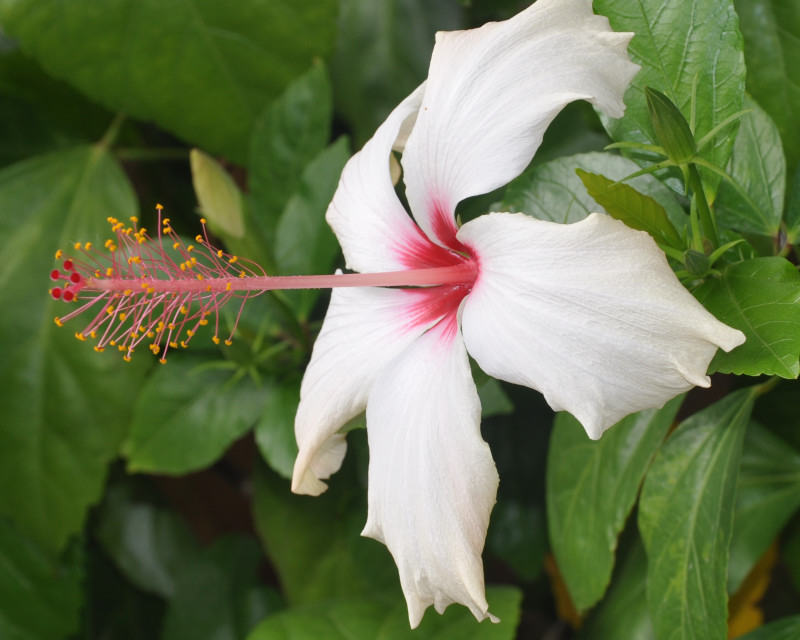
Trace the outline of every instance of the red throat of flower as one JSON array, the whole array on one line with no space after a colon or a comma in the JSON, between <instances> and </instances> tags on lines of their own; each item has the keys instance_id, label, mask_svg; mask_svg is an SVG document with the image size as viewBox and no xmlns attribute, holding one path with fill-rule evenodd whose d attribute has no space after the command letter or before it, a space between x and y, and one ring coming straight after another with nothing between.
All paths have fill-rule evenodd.
<instances>
[{"instance_id":1,"label":"red throat of flower","mask_svg":"<svg viewBox=\"0 0 800 640\"><path fill-rule=\"evenodd\" d=\"M247 299L269 290L366 286L429 287L461 285L470 288L477 276L477 264L471 259L451 266L405 270L397 272L308 276L267 276L262 268L254 262L239 258L213 246L202 219L203 233L197 236L194 244L186 244L172 229L169 219L162 217L163 206L157 204L158 232L153 239L134 217L126 224L112 217L107 218L115 237L105 241L103 250L96 249L91 243L75 243L73 257L68 257L60 250L55 254L60 266L51 271L50 278L58 283L49 290L52 298L78 306L65 315L54 318L59 327L79 316L94 314L84 329L75 333L78 340L95 339L95 351L104 351L106 347L117 348L128 361L138 345L143 344L164 363L169 349L184 348L201 327L213 322L213 343L221 343L219 310L233 298L241 300L231 331L223 341L229 345Z\"/></svg>"}]
</instances>

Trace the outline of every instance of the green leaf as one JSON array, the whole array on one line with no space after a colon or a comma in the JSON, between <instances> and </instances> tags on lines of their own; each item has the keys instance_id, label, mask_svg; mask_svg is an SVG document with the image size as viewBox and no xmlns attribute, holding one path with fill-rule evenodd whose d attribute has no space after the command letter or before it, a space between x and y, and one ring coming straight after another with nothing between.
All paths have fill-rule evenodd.
<instances>
[{"instance_id":1,"label":"green leaf","mask_svg":"<svg viewBox=\"0 0 800 640\"><path fill-rule=\"evenodd\" d=\"M645 480L640 501L639 526L648 556L647 597L657 639L702 640L727 637L727 597L726 586L727 560L733 521L736 483L743 438L754 399L753 388L731 394L683 422L660 450Z\"/></svg>"},{"instance_id":2,"label":"green leaf","mask_svg":"<svg viewBox=\"0 0 800 640\"><path fill-rule=\"evenodd\" d=\"M105 499L98 512L95 533L104 550L128 579L140 589L168 599L174 595L177 575L183 567L196 560L200 553L200 549L189 528L174 511L160 506L135 494L132 486L119 484L108 489Z\"/></svg>"},{"instance_id":3,"label":"green leaf","mask_svg":"<svg viewBox=\"0 0 800 640\"><path fill-rule=\"evenodd\" d=\"M68 550L61 559L52 559L49 552L41 549L20 534L9 521L0 517L0 636L5 640L56 640L69 636L78 631L82 601L82 569L81 555L76 548Z\"/></svg>"},{"instance_id":4,"label":"green leaf","mask_svg":"<svg viewBox=\"0 0 800 640\"><path fill-rule=\"evenodd\" d=\"M800 506L800 453L757 423L751 423L746 434L739 474L733 535L731 545L728 580L728 593L735 593L757 561L761 558L784 526Z\"/></svg>"},{"instance_id":5,"label":"green leaf","mask_svg":"<svg viewBox=\"0 0 800 640\"><path fill-rule=\"evenodd\" d=\"M777 0L735 0L736 9L740 19L739 24L744 40L744 49L747 66L747 87L749 92L771 117L777 125L783 144L790 172L794 172L800 160L800 71L796 62L800 54L800 4L794 1Z\"/></svg>"},{"instance_id":6,"label":"green leaf","mask_svg":"<svg viewBox=\"0 0 800 640\"><path fill-rule=\"evenodd\" d=\"M796 378L800 372L800 306L797 302L800 295L800 276L794 266L783 258L774 257L749 260L728 267L720 277L706 282L693 292L695 297L721 321L743 332L747 342L729 353L719 351L711 363L710 370L743 375L776 375L786 378Z\"/></svg>"},{"instance_id":7,"label":"green leaf","mask_svg":"<svg viewBox=\"0 0 800 640\"><path fill-rule=\"evenodd\" d=\"M592 198L603 207L610 216L625 223L629 227L647 232L659 242L681 249L684 243L669 219L664 208L654 199L639 192L626 183L616 183L602 175L576 169L577 173Z\"/></svg>"},{"instance_id":8,"label":"green leaf","mask_svg":"<svg viewBox=\"0 0 800 640\"><path fill-rule=\"evenodd\" d=\"M389 553L383 545L360 535L366 520L366 490L354 490L352 450L345 461L346 467L331 478L329 490L321 496L313 497L291 494L289 483L262 466L258 468L255 477L254 514L258 533L279 577L287 601L293 606L335 598L343 598L387 592L401 599L397 570ZM350 434L348 440L351 450L354 441L365 434L357 431Z\"/></svg>"},{"instance_id":9,"label":"green leaf","mask_svg":"<svg viewBox=\"0 0 800 640\"><path fill-rule=\"evenodd\" d=\"M642 543L637 539L635 544L620 561L613 580L606 596L591 612L577 635L577 640L653 640L654 635L653 627L647 605L646 591L643 587L646 579L647 559Z\"/></svg>"},{"instance_id":10,"label":"green leaf","mask_svg":"<svg viewBox=\"0 0 800 640\"><path fill-rule=\"evenodd\" d=\"M284 92L267 107L257 122L250 142L248 183L252 197L254 214L270 237L286 204L299 185L305 168L329 143L333 107L330 83L325 66L318 62L307 72L292 82Z\"/></svg>"},{"instance_id":11,"label":"green leaf","mask_svg":"<svg viewBox=\"0 0 800 640\"><path fill-rule=\"evenodd\" d=\"M783 618L765 625L749 633L739 637L739 640L796 640L800 635L800 615L796 615Z\"/></svg>"},{"instance_id":12,"label":"green leaf","mask_svg":"<svg viewBox=\"0 0 800 640\"><path fill-rule=\"evenodd\" d=\"M544 510L542 506L526 504L521 501L500 496L492 511L490 526L487 533L486 548L491 554L503 560L513 572L527 582L533 582L541 575L544 559L549 550Z\"/></svg>"},{"instance_id":13,"label":"green leaf","mask_svg":"<svg viewBox=\"0 0 800 640\"><path fill-rule=\"evenodd\" d=\"M263 410L264 393L250 378L228 368L208 366L207 359L198 354L186 357L174 356L150 377L137 401L129 435L123 446L123 453L128 459L128 469L133 472L150 472L181 474L202 468L218 459L232 443L254 425Z\"/></svg>"},{"instance_id":14,"label":"green leaf","mask_svg":"<svg viewBox=\"0 0 800 640\"><path fill-rule=\"evenodd\" d=\"M11 518L21 530L53 553L62 549L69 536L82 529L88 507L100 498L109 462L114 458L127 430L135 397L148 361L126 363L115 353L98 354L72 337L81 320L59 330L52 318L66 313L70 305L49 299L46 288L56 248L68 249L76 241L90 240L100 245L109 232L106 219L110 211L121 218L136 214L136 200L130 185L118 165L100 148L81 147L12 165L0 172L0 336L4 348L0 349L0 464L0 513Z\"/></svg>"},{"instance_id":15,"label":"green leaf","mask_svg":"<svg viewBox=\"0 0 800 640\"><path fill-rule=\"evenodd\" d=\"M257 544L252 538L241 536L228 536L216 540L197 561L184 567L178 578L174 595L170 601L165 618L162 636L163 640L194 640L198 638L213 638L217 640L239 640L247 636L260 620L280 607L280 600L276 591L258 585L257 572L262 556Z\"/></svg>"},{"instance_id":16,"label":"green leaf","mask_svg":"<svg viewBox=\"0 0 800 640\"><path fill-rule=\"evenodd\" d=\"M681 404L682 397L669 402L662 410L649 410L628 416L612 428L598 441L590 440L579 422L568 413L558 413L551 438L547 468L547 492L548 522L552 549L575 606L580 612L588 609L602 597L611 579L618 537L637 497L641 482L653 456L662 442Z\"/></svg>"},{"instance_id":17,"label":"green leaf","mask_svg":"<svg viewBox=\"0 0 800 640\"><path fill-rule=\"evenodd\" d=\"M580 221L591 213L604 210L588 194L586 188L576 173L578 169L590 173L600 173L614 181L621 180L640 169L635 163L625 158L608 153L587 153L559 159L528 169L508 185L499 210L522 212L539 219L562 223L570 223ZM639 192L656 200L665 210L673 225L680 230L686 225L687 216L675 199L673 192L653 177L645 175L630 180L629 184Z\"/></svg>"},{"instance_id":18,"label":"green leaf","mask_svg":"<svg viewBox=\"0 0 800 640\"><path fill-rule=\"evenodd\" d=\"M727 172L745 193L740 193L725 180L721 181L716 203L718 221L722 225L741 232L773 236L777 234L780 227L784 203L786 176L786 164L778 131L773 121L752 99L746 98L744 106L753 111L742 117Z\"/></svg>"},{"instance_id":19,"label":"green leaf","mask_svg":"<svg viewBox=\"0 0 800 640\"><path fill-rule=\"evenodd\" d=\"M339 246L335 236L325 219L325 212L336 190L342 170L349 157L349 146L346 138L342 138L322 151L306 168L295 194L290 198L276 228L274 253L276 264L280 273L288 275L329 273L336 257L339 253ZM317 288L286 292L286 297L294 302L299 319L307 319L320 292Z\"/></svg>"},{"instance_id":20,"label":"green leaf","mask_svg":"<svg viewBox=\"0 0 800 640\"><path fill-rule=\"evenodd\" d=\"M452 606L442 616L429 610L416 630L409 629L405 601L389 601L369 596L328 602L289 610L267 618L248 636L246 640L304 640L315 638L330 640L376 639L393 640L513 640L520 615L521 591L511 588L488 588L487 595L491 611L502 619L498 625L486 620L479 624L468 610L462 607Z\"/></svg>"},{"instance_id":21,"label":"green leaf","mask_svg":"<svg viewBox=\"0 0 800 640\"><path fill-rule=\"evenodd\" d=\"M636 32L628 48L632 60L642 66L625 95L626 111L621 119L603 119L606 128L613 139L655 144L656 137L651 123L643 87L648 86L665 94L694 126L693 131L697 140L742 108L745 74L742 40L732 0L689 0L679 3L666 3L662 0L640 0L634 3L622 3L615 0L597 0L594 10L608 17L614 30ZM736 133L736 125L731 125L720 132L711 143L701 150L700 155L720 167L726 166ZM692 118L692 98L696 86L695 118ZM714 176L709 182L712 187L720 180Z\"/></svg>"},{"instance_id":22,"label":"green leaf","mask_svg":"<svg viewBox=\"0 0 800 640\"><path fill-rule=\"evenodd\" d=\"M267 102L276 97L291 79L306 69L314 56L325 56L331 51L335 34L337 1L321 0L310 3L265 2L224 4L211 0L172 4L167 12L159 0L95 0L80 4L42 4L36 0L1 0L0 17L5 32L18 39L24 51L35 58L53 76L66 80L102 105L157 124L192 143L240 162L245 161L251 128Z\"/></svg>"},{"instance_id":23,"label":"green leaf","mask_svg":"<svg viewBox=\"0 0 800 640\"><path fill-rule=\"evenodd\" d=\"M290 479L298 450L294 432L294 422L300 397L300 380L296 379L288 381L271 381L263 391L265 395L263 414L255 428L255 439L261 454L273 470L285 478Z\"/></svg>"},{"instance_id":24,"label":"green leaf","mask_svg":"<svg viewBox=\"0 0 800 640\"><path fill-rule=\"evenodd\" d=\"M245 232L245 225L243 209L243 200L241 192L231 177L223 167L210 156L197 149L192 149L190 153L190 161L193 185L198 201L201 213L207 220L212 230L233 238L239 239L243 237Z\"/></svg>"},{"instance_id":25,"label":"green leaf","mask_svg":"<svg viewBox=\"0 0 800 640\"><path fill-rule=\"evenodd\" d=\"M393 108L415 89L426 78L436 31L462 28L461 9L454 0L442 0L432 3L425 3L418 0L395 0L380 2L372 0L342 0L339 24L339 35L331 69L334 81L336 109L349 123L359 147L369 138Z\"/></svg>"},{"instance_id":26,"label":"green leaf","mask_svg":"<svg viewBox=\"0 0 800 640\"><path fill-rule=\"evenodd\" d=\"M787 230L787 236L786 241L790 244L797 244L798 238L800 238L800 166L798 166L793 178L791 189L785 213L785 219Z\"/></svg>"}]
</instances>

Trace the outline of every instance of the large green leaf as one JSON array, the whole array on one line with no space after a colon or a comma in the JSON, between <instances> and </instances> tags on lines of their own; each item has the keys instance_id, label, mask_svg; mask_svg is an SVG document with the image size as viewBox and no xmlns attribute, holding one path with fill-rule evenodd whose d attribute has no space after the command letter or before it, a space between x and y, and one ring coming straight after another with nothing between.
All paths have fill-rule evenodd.
<instances>
[{"instance_id":1,"label":"large green leaf","mask_svg":"<svg viewBox=\"0 0 800 640\"><path fill-rule=\"evenodd\" d=\"M682 423L661 449L646 477L640 501L639 526L648 556L647 596L657 640L704 640L725 638L727 633L727 598L726 583L728 551L732 530L736 484L743 438L752 408L754 393L752 389L745 389L728 396Z\"/></svg>"},{"instance_id":2,"label":"large green leaf","mask_svg":"<svg viewBox=\"0 0 800 640\"><path fill-rule=\"evenodd\" d=\"M334 96L337 109L349 122L358 146L368 139L391 110L409 94L426 78L436 30L461 29L461 13L457 2L450 0L427 2L423 0L342 0L339 24L339 34L331 69L334 80Z\"/></svg>"},{"instance_id":3,"label":"large green leaf","mask_svg":"<svg viewBox=\"0 0 800 640\"><path fill-rule=\"evenodd\" d=\"M276 230L274 251L276 264L280 273L288 275L330 273L335 259L339 252L339 245L325 218L325 212L337 188L342 170L349 157L349 146L346 138L341 138L324 150L306 167L296 191L289 200L280 219ZM286 297L292 301L299 319L307 319L320 292L317 288L284 292Z\"/></svg>"},{"instance_id":4,"label":"large green leaf","mask_svg":"<svg viewBox=\"0 0 800 640\"><path fill-rule=\"evenodd\" d=\"M676 3L663 0L639 0L635 2L620 2L616 0L598 0L594 6L598 13L608 16L615 31L626 31L636 33L628 48L632 59L642 66L625 95L626 111L621 119L605 119L606 128L614 140L657 143L650 120L643 88L647 86L662 91L690 120L692 96L696 94L694 134L699 139L742 108L745 79L745 71L742 40L732 0L690 0ZM731 126L722 131L700 154L721 168L727 165L737 127ZM719 179L712 179L709 184L715 184Z\"/></svg>"},{"instance_id":5,"label":"large green leaf","mask_svg":"<svg viewBox=\"0 0 800 640\"><path fill-rule=\"evenodd\" d=\"M729 593L735 593L755 564L762 556L784 526L800 506L800 453L795 449L756 423L752 423L747 430L740 468L736 502L736 508L729 566L728 585Z\"/></svg>"},{"instance_id":6,"label":"large green leaf","mask_svg":"<svg viewBox=\"0 0 800 640\"><path fill-rule=\"evenodd\" d=\"M188 527L175 512L138 495L131 484L118 484L110 487L98 512L94 532L106 553L125 576L140 589L167 598L174 596L177 576L183 567L189 564L199 556L199 547Z\"/></svg>"},{"instance_id":7,"label":"large green leaf","mask_svg":"<svg viewBox=\"0 0 800 640\"><path fill-rule=\"evenodd\" d=\"M329 491L318 497L300 496L291 493L289 483L261 465L255 476L254 514L257 528L267 553L277 573L288 602L293 606L337 598L345 598L387 592L402 599L397 571L390 554L382 544L360 536L366 520L366 489L358 489L352 466L354 457L350 451L344 468L331 478ZM353 432L349 438L350 445L358 437L364 438L362 432Z\"/></svg>"},{"instance_id":8,"label":"large green leaf","mask_svg":"<svg viewBox=\"0 0 800 640\"><path fill-rule=\"evenodd\" d=\"M796 244L800 235L800 167L799 165L793 177L786 209L785 214L786 231L787 235L786 241L790 244Z\"/></svg>"},{"instance_id":9,"label":"large green leaf","mask_svg":"<svg viewBox=\"0 0 800 640\"><path fill-rule=\"evenodd\" d=\"M5 640L56 640L67 637L78 630L82 600L82 580L81 555L70 548L62 559L54 560L16 530L9 521L0 517L0 636Z\"/></svg>"},{"instance_id":10,"label":"large green leaf","mask_svg":"<svg viewBox=\"0 0 800 640\"><path fill-rule=\"evenodd\" d=\"M207 365L206 359L199 355L174 356L150 377L137 402L129 435L123 446L123 453L128 459L128 467L130 471L178 474L199 469L217 460L232 443L254 425L261 414L264 403L264 394L251 378L226 366Z\"/></svg>"},{"instance_id":11,"label":"large green leaf","mask_svg":"<svg viewBox=\"0 0 800 640\"><path fill-rule=\"evenodd\" d=\"M744 49L747 66L747 89L776 123L781 136L789 168L793 172L800 160L800 69L797 64L800 53L800 4L795 0L735 0L735 6L740 18L740 27L744 40Z\"/></svg>"},{"instance_id":12,"label":"large green leaf","mask_svg":"<svg viewBox=\"0 0 800 640\"><path fill-rule=\"evenodd\" d=\"M298 448L294 433L294 422L300 397L300 380L292 379L285 381L274 380L267 383L263 392L265 396L264 410L255 428L256 442L263 457L273 470L285 478L291 478L294 464L298 452Z\"/></svg>"},{"instance_id":13,"label":"large green leaf","mask_svg":"<svg viewBox=\"0 0 800 640\"><path fill-rule=\"evenodd\" d=\"M511 588L488 588L487 595L491 612L501 618L499 625L486 621L478 624L468 609L452 606L442 615L429 611L417 629L410 630L405 602L366 597L340 600L289 610L267 618L248 636L246 640L305 640L315 638L331 640L513 640L520 615L521 591Z\"/></svg>"},{"instance_id":14,"label":"large green leaf","mask_svg":"<svg viewBox=\"0 0 800 640\"><path fill-rule=\"evenodd\" d=\"M292 82L284 92L266 108L256 124L250 144L249 170L248 181L252 198L254 214L270 237L278 221L279 217L289 199L298 187L305 168L329 143L333 107L330 83L325 66L317 63L312 69Z\"/></svg>"},{"instance_id":15,"label":"large green leaf","mask_svg":"<svg viewBox=\"0 0 800 640\"><path fill-rule=\"evenodd\" d=\"M230 536L218 539L193 563L184 566L177 577L175 592L168 605L161 639L166 640L194 640L200 638L212 638L216 640L241 640L254 628L259 621L280 607L280 598L274 590L258 585L257 574L261 553L256 540L242 536Z\"/></svg>"},{"instance_id":16,"label":"large green leaf","mask_svg":"<svg viewBox=\"0 0 800 640\"><path fill-rule=\"evenodd\" d=\"M607 594L599 604L591 612L583 624L577 636L577 640L653 640L654 636L653 626L647 605L646 591L642 588L646 578L647 558L640 540L636 539L635 543L619 563L612 582Z\"/></svg>"},{"instance_id":17,"label":"large green leaf","mask_svg":"<svg viewBox=\"0 0 800 640\"><path fill-rule=\"evenodd\" d=\"M589 196L583 183L576 173L577 168L585 172L601 174L612 180L621 180L640 169L635 163L625 158L608 153L586 153L563 158L530 168L507 186L500 210L522 212L537 218L562 223L572 223L583 219L592 212L603 211L602 207ZM670 190L651 176L639 176L628 183L638 191L656 200L666 211L669 218L678 231L685 226L687 217Z\"/></svg>"},{"instance_id":18,"label":"large green leaf","mask_svg":"<svg viewBox=\"0 0 800 640\"><path fill-rule=\"evenodd\" d=\"M680 398L670 402L663 409L646 411L626 417L597 441L590 440L579 422L568 413L560 413L556 419L550 443L547 471L547 492L548 522L552 549L575 606L580 611L588 609L601 598L611 578L618 537L636 499L643 476L675 417L681 402Z\"/></svg>"},{"instance_id":19,"label":"large green leaf","mask_svg":"<svg viewBox=\"0 0 800 640\"><path fill-rule=\"evenodd\" d=\"M735 189L729 182L722 180L717 197L718 219L720 224L738 231L772 236L778 233L782 217L786 183L786 164L778 131L773 121L752 99L746 98L744 107L753 110L742 118L727 171L742 190Z\"/></svg>"},{"instance_id":20,"label":"large green leaf","mask_svg":"<svg viewBox=\"0 0 800 640\"><path fill-rule=\"evenodd\" d=\"M246 159L250 130L267 102L277 96L290 80L308 67L315 56L325 56L332 50L337 9L336 0L318 0L314 2L258 2L220 3L215 0L170 3L167 7L157 0L89 0L78 4L64 1L42 3L35 0L1 0L0 19L6 32L20 41L22 48L55 76L67 80L90 97L108 107L145 120L151 120L188 141L241 162Z\"/></svg>"},{"instance_id":21,"label":"large green leaf","mask_svg":"<svg viewBox=\"0 0 800 640\"><path fill-rule=\"evenodd\" d=\"M55 315L65 315L68 304L50 300L46 288L56 248L68 249L74 241L91 240L100 245L108 233L106 218L111 212L119 218L136 214L137 203L129 183L117 164L100 148L82 147L13 165L0 172L0 325L0 416L0 513L11 517L20 529L54 552L62 548L68 537L82 528L87 508L100 498L108 464L114 458L126 430L147 359L126 364L115 353L98 354L71 336L80 326L59 328L53 322Z\"/></svg>"},{"instance_id":22,"label":"large green leaf","mask_svg":"<svg viewBox=\"0 0 800 640\"><path fill-rule=\"evenodd\" d=\"M800 303L800 276L794 266L783 258L772 257L749 260L728 267L720 277L706 282L694 292L695 297L721 321L743 332L747 338L745 343L728 354L720 350L710 364L711 371L749 375L778 375L785 378L796 378L800 372Z\"/></svg>"}]
</instances>

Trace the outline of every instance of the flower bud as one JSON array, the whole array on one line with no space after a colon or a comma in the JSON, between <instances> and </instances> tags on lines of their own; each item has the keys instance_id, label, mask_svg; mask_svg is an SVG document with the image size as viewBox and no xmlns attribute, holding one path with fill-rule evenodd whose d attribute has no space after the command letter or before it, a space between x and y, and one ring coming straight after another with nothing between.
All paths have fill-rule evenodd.
<instances>
[{"instance_id":1,"label":"flower bud","mask_svg":"<svg viewBox=\"0 0 800 640\"><path fill-rule=\"evenodd\" d=\"M645 91L648 108L655 134L667 157L679 166L692 161L697 151L695 139L686 120L681 112L669 98L658 91L645 86Z\"/></svg>"},{"instance_id":2,"label":"flower bud","mask_svg":"<svg viewBox=\"0 0 800 640\"><path fill-rule=\"evenodd\" d=\"M245 229L242 197L238 188L228 173L212 158L198 149L192 149L190 156L193 184L202 213L208 220L213 228L232 238L239 239L244 236Z\"/></svg>"},{"instance_id":3,"label":"flower bud","mask_svg":"<svg viewBox=\"0 0 800 640\"><path fill-rule=\"evenodd\" d=\"M684 254L684 265L686 269L692 276L701 277L707 274L711 267L710 259L703 253L689 248Z\"/></svg>"}]
</instances>

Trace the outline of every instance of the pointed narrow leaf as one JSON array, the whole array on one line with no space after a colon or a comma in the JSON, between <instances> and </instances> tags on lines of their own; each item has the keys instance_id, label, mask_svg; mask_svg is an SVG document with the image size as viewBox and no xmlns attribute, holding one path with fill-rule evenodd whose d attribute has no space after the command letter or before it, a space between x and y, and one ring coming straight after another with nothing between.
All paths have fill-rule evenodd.
<instances>
[{"instance_id":1,"label":"pointed narrow leaf","mask_svg":"<svg viewBox=\"0 0 800 640\"><path fill-rule=\"evenodd\" d=\"M636 499L643 476L674 419L682 399L678 398L667 404L663 409L640 412L624 419L610 430L598 441L589 440L582 426L568 413L558 413L550 443L547 470L547 499L550 540L559 568L577 609L583 611L594 605L602 596L611 578L618 537Z\"/></svg>"},{"instance_id":2,"label":"pointed narrow leaf","mask_svg":"<svg viewBox=\"0 0 800 640\"><path fill-rule=\"evenodd\" d=\"M654 199L639 192L628 184L615 182L602 175L577 169L577 173L592 198L605 209L609 215L623 222L630 227L647 232L658 242L680 249L684 244L668 217L664 208Z\"/></svg>"},{"instance_id":3,"label":"pointed narrow leaf","mask_svg":"<svg viewBox=\"0 0 800 640\"><path fill-rule=\"evenodd\" d=\"M694 291L695 297L721 321L743 332L747 338L745 344L728 353L719 351L711 363L710 370L742 375L776 375L786 378L796 378L800 372L800 284L800 276L794 266L782 257L753 259L730 266L719 278L708 281Z\"/></svg>"},{"instance_id":4,"label":"pointed narrow leaf","mask_svg":"<svg viewBox=\"0 0 800 640\"><path fill-rule=\"evenodd\" d=\"M594 152L562 158L530 168L507 186L500 210L525 213L539 219L563 223L577 222L591 213L602 210L600 206L590 195L576 173L576 169L591 173L600 173L613 181L621 180L640 169L635 163L625 158L607 153ZM629 184L640 193L655 199L665 210L674 227L681 229L686 225L687 216L675 199L673 192L652 176L644 175L631 180Z\"/></svg>"},{"instance_id":5,"label":"pointed narrow leaf","mask_svg":"<svg viewBox=\"0 0 800 640\"><path fill-rule=\"evenodd\" d=\"M717 218L721 225L742 232L773 236L778 234L783 211L786 182L786 163L778 131L773 121L749 96L745 101L744 107L753 110L741 119L730 162L727 171L743 190L744 195L724 180L720 184L716 202Z\"/></svg>"},{"instance_id":6,"label":"pointed narrow leaf","mask_svg":"<svg viewBox=\"0 0 800 640\"><path fill-rule=\"evenodd\" d=\"M743 438L752 408L754 393L752 388L734 393L683 422L660 450L645 480L640 501L639 524L648 557L647 595L657 640L704 640L727 637L727 561L732 528L736 485Z\"/></svg>"},{"instance_id":7,"label":"pointed narrow leaf","mask_svg":"<svg viewBox=\"0 0 800 640\"><path fill-rule=\"evenodd\" d=\"M117 353L96 353L86 344L78 342L72 335L84 325L57 327L53 318L70 310L66 302L49 300L47 275L54 266L55 249L70 249L76 241L90 241L100 246L109 233L107 218L110 213L124 220L138 212L132 187L116 162L102 148L86 146L33 159L7 167L0 174L0 328L0 468L0 513L13 519L20 530L54 553L63 548L69 536L82 529L88 508L100 499L109 462L115 458L129 424L133 403L148 362L145 357L126 364Z\"/></svg>"}]
</instances>

